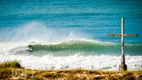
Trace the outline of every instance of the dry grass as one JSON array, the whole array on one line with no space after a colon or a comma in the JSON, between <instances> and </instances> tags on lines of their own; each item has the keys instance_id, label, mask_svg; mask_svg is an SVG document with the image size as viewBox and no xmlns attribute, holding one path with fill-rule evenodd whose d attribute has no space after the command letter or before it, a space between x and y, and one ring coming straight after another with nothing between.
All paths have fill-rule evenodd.
<instances>
[{"instance_id":1,"label":"dry grass","mask_svg":"<svg viewBox=\"0 0 142 80\"><path fill-rule=\"evenodd\" d=\"M21 68L20 66L16 66L18 64L15 62L9 62L11 63L6 62L1 64L0 65L1 66L2 66L0 70L0 79L6 80L8 79L13 80L17 79L20 80L24 79L25 80L142 80L142 71L127 71L123 72L115 71L104 71L88 70L79 69L69 70L33 70ZM15 66L10 66L8 65L11 64L14 63L13 65L15 64ZM3 67L5 66L6 68Z\"/></svg>"}]
</instances>

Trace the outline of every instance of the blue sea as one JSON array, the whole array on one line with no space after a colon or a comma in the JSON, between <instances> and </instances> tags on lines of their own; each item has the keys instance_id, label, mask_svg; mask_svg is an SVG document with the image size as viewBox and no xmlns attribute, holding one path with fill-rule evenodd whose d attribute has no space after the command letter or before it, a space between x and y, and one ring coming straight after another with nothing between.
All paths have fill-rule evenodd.
<instances>
[{"instance_id":1,"label":"blue sea","mask_svg":"<svg viewBox=\"0 0 142 80\"><path fill-rule=\"evenodd\" d=\"M125 37L125 47L126 63L129 70L142 70L142 4L142 0L0 0L0 62L16 60L23 66L30 69L45 69L49 70L53 69L57 70L82 68L82 69L105 70L118 70L120 62L121 48L121 36L115 37L111 37L107 35L112 33L121 34L121 18L124 17L125 21L124 25L126 34L138 34L138 36L133 36ZM32 45L32 48L28 47Z\"/></svg>"}]
</instances>

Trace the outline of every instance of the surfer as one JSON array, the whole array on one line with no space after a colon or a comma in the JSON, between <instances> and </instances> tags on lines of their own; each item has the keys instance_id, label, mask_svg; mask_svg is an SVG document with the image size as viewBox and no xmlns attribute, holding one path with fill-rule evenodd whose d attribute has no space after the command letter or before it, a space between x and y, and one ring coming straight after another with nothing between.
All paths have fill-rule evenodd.
<instances>
[{"instance_id":1,"label":"surfer","mask_svg":"<svg viewBox=\"0 0 142 80\"><path fill-rule=\"evenodd\" d=\"M29 48L33 47L31 46L33 45L28 45Z\"/></svg>"},{"instance_id":2,"label":"surfer","mask_svg":"<svg viewBox=\"0 0 142 80\"><path fill-rule=\"evenodd\" d=\"M29 50L32 50L32 45L28 45Z\"/></svg>"}]
</instances>

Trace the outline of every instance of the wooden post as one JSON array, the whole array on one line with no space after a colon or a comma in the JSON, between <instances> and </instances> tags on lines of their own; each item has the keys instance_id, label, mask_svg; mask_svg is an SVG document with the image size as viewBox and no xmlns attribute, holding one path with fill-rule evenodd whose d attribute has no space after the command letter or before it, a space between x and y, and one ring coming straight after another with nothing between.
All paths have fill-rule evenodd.
<instances>
[{"instance_id":1,"label":"wooden post","mask_svg":"<svg viewBox=\"0 0 142 80\"><path fill-rule=\"evenodd\" d=\"M122 51L121 58L121 64L119 66L119 70L127 70L127 65L125 64L125 60L124 47L124 18L122 18L121 21L121 53Z\"/></svg>"},{"instance_id":2,"label":"wooden post","mask_svg":"<svg viewBox=\"0 0 142 80\"><path fill-rule=\"evenodd\" d=\"M122 49L122 55L124 55L124 18L122 18L121 21L121 44L122 46L121 45Z\"/></svg>"},{"instance_id":3,"label":"wooden post","mask_svg":"<svg viewBox=\"0 0 142 80\"><path fill-rule=\"evenodd\" d=\"M108 36L121 36L121 54L122 52L121 57L121 62L119 66L119 70L123 71L121 70L127 70L127 65L125 64L125 60L124 47L125 46L124 43L124 37L127 36L138 36L138 34L124 34L124 30L125 32L124 27L124 18L122 18L121 21L121 34L108 34Z\"/></svg>"}]
</instances>

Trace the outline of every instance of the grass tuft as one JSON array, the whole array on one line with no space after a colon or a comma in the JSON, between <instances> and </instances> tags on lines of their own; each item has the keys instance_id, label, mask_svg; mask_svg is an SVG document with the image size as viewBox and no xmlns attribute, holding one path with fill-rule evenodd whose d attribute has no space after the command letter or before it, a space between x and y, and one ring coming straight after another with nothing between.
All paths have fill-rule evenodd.
<instances>
[{"instance_id":1,"label":"grass tuft","mask_svg":"<svg viewBox=\"0 0 142 80\"><path fill-rule=\"evenodd\" d=\"M6 62L0 63L0 68L22 68L22 66L17 62L19 61L8 61Z\"/></svg>"}]
</instances>

